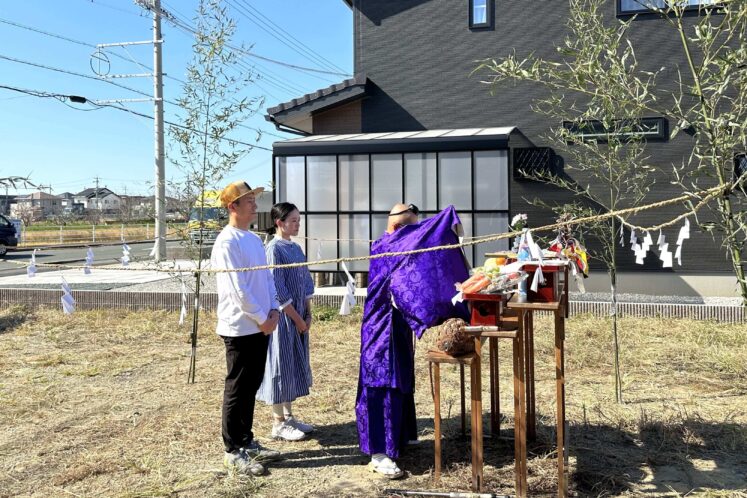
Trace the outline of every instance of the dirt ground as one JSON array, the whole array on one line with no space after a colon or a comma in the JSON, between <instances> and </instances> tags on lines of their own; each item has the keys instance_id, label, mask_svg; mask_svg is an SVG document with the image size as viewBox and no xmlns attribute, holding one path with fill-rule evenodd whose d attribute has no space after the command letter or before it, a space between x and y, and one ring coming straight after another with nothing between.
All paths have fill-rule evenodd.
<instances>
[{"instance_id":1,"label":"dirt ground","mask_svg":"<svg viewBox=\"0 0 747 498\"><path fill-rule=\"evenodd\" d=\"M433 405L424 353L436 340L429 332L418 345L416 402L421 444L408 449L399 463L408 473L401 481L387 481L367 471L367 458L358 451L354 415L358 361L360 314L341 318L331 309L316 309L312 343L313 393L293 405L298 417L319 427L310 439L295 443L269 442L270 416L268 407L258 404L255 431L265 444L285 452L285 460L269 466L269 475L256 479L235 476L223 470L220 431L220 409L225 368L222 342L213 334L214 316L202 314L195 385L186 383L189 353L188 328L177 326L178 314L159 312L89 311L66 316L57 310L30 311L19 307L0 311L0 496L274 496L385 496L384 488L451 491L470 490L469 441L460 436L458 374L451 366L442 370L442 415L444 419L444 476L440 483L433 482ZM570 452L569 489L575 496L747 496L747 326L728 326L703 322L650 319L622 319L621 329L624 405L614 402L609 321L580 315L569 320L566 365ZM533 497L556 494L554 439L554 365L549 320L539 318L536 331L538 439L529 445L529 490ZM485 483L489 492L513 494L512 390L510 349L501 347L501 405L506 408L500 436L485 441Z\"/></svg>"}]
</instances>

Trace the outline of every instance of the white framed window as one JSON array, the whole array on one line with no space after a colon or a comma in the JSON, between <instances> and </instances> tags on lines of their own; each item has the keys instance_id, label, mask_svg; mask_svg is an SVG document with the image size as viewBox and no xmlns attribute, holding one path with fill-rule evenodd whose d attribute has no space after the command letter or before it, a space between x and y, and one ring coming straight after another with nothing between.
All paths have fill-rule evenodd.
<instances>
[{"instance_id":1,"label":"white framed window","mask_svg":"<svg viewBox=\"0 0 747 498\"><path fill-rule=\"evenodd\" d=\"M632 14L646 12L653 8L666 8L676 3L677 2L684 1L686 8L691 9L696 9L702 6L715 5L719 0L618 0L618 14Z\"/></svg>"},{"instance_id":2,"label":"white framed window","mask_svg":"<svg viewBox=\"0 0 747 498\"><path fill-rule=\"evenodd\" d=\"M494 9L493 10L494 0L469 0L469 28L487 28L492 27L492 20Z\"/></svg>"}]
</instances>

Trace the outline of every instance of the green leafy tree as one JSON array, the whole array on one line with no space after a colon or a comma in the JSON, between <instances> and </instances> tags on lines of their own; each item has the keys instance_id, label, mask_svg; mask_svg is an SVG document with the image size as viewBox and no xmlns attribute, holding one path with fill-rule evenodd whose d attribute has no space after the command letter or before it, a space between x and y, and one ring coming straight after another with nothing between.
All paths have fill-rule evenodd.
<instances>
[{"instance_id":1,"label":"green leafy tree","mask_svg":"<svg viewBox=\"0 0 747 498\"><path fill-rule=\"evenodd\" d=\"M251 98L235 99L252 80L252 75L232 72L232 68L238 60L237 54L228 47L235 30L235 22L229 17L221 0L200 0L196 18L196 33L193 48L193 58L187 69L187 80L183 87L182 95L178 100L181 111L178 125L170 127L170 133L178 152L169 154L169 158L184 174L185 181L177 188L185 198L202 199L205 191L219 188L226 176L251 148L228 138L239 126L259 109L262 103L262 98ZM195 304L193 314L191 337L192 348L188 381L194 382L195 372L200 291L201 285L200 272L204 255L202 231L196 249L197 271L194 276ZM200 213L200 225L204 222Z\"/></svg>"}]
</instances>

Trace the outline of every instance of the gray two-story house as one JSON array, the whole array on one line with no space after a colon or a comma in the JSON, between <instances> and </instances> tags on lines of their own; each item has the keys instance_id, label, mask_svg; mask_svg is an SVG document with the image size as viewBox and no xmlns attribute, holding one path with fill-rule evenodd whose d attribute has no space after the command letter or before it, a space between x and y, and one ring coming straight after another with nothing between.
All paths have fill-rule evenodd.
<instances>
[{"instance_id":1,"label":"gray two-story house","mask_svg":"<svg viewBox=\"0 0 747 498\"><path fill-rule=\"evenodd\" d=\"M292 201L300 207L305 234L316 239L305 242L310 259L366 255L370 241L383 233L389 208L396 202L413 203L429 215L452 203L457 208L467 237L506 232L512 215L527 212L533 227L554 222L553 214L527 201L538 196L549 204L568 202L572 195L553 186L520 178L515 171L530 164L550 166L564 163L560 153L549 148L542 138L554 124L530 109L532 102L543 93L539 86L506 84L491 90L474 71L480 59L504 57L515 50L519 56L533 53L548 59L558 58L556 48L565 37L569 6L567 1L485 0L345 0L354 13L354 78L268 109L267 119L281 129L299 133L300 138L274 143L275 201ZM662 270L658 257L651 251L642 266L635 264L635 257L629 249L621 249L619 287L623 291L675 294L733 295L735 288L731 267L717 241L695 230L683 249L682 266ZM659 16L650 14L635 0L610 0L605 7L610 21L640 13L630 30L642 65L653 69L685 66L677 39ZM663 116L645 116L652 131L651 160L662 167L650 202L681 194L667 179L668 165L681 162L692 150L693 138L683 133L669 140L669 124ZM470 247L466 255L475 265L482 263L485 252L509 248L509 241L504 240ZM679 213L672 207L641 215L636 221L643 225L654 225ZM596 263L586 288L605 290L608 286L605 271ZM350 265L354 271L366 271L367 264L359 262ZM694 9L711 0L690 0ZM334 265L311 270L337 270ZM676 239L676 227L666 237Z\"/></svg>"}]
</instances>

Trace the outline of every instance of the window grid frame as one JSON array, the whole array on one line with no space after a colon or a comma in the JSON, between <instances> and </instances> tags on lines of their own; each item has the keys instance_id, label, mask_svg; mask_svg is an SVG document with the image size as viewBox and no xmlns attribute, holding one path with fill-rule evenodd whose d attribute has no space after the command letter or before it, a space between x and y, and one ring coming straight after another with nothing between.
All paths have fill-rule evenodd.
<instances>
[{"instance_id":1,"label":"window grid frame","mask_svg":"<svg viewBox=\"0 0 747 498\"><path fill-rule=\"evenodd\" d=\"M425 150L421 153L431 153L435 155L436 168L436 210L420 210L423 216L432 216L440 212L441 199L439 186L441 181L440 155L456 152L468 153L470 160L470 181L471 209L463 209L457 211L469 216L471 223L469 230L473 237L478 236L475 231L476 219L475 215L484 214L506 215L510 221L511 211L511 176L510 176L512 156L510 149L496 148L495 151L506 150L505 165L506 169L507 209L475 209L476 193L475 188L475 150L449 151L439 151ZM368 188L369 210L340 209L340 172L341 162L340 157L350 154L335 154L337 191L335 203L337 211L304 210L300 214L305 227L306 237L310 236L307 229L309 215L333 215L337 217L337 232L336 253L339 257L341 247L340 236L341 230L339 220L341 216L364 215L368 217L368 237L371 241L382 234L373 234L373 221L375 216L387 215L389 211L372 208L373 204L373 192L372 185L373 177L372 156L380 154L367 153L368 161L369 190ZM333 154L303 154L304 172L304 205L308 206L308 158L312 156L329 156ZM401 193L403 200L406 190L405 153L389 153L393 155L399 155L401 163ZM298 156L273 156L273 183L277 184L277 177L281 176L279 159ZM469 249L465 248L465 256L471 254L471 263L477 262L477 244L473 244ZM313 266L309 268L312 273L319 272L343 272L342 267L339 263L336 270L332 269L315 270ZM309 239L304 239L300 244L304 249L305 254L309 257ZM279 191L276 187L273 191L273 203L279 202L278 195Z\"/></svg>"}]
</instances>

